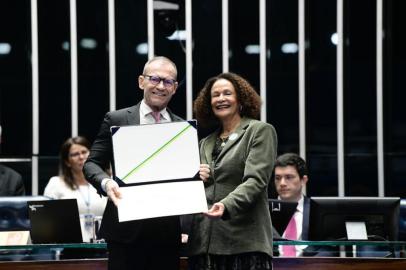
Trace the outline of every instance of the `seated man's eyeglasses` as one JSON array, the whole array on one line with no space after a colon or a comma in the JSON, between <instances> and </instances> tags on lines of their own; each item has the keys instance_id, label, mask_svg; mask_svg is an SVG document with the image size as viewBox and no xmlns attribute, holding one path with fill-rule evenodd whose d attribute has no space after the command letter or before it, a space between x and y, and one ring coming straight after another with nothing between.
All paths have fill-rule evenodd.
<instances>
[{"instance_id":1,"label":"seated man's eyeglasses","mask_svg":"<svg viewBox=\"0 0 406 270\"><path fill-rule=\"evenodd\" d=\"M160 78L162 77L156 76L146 75L142 75L143 77L148 78L150 82L154 85L156 85L160 84L161 81L163 81L163 85L167 88L170 88L174 86L176 82L176 80L172 79Z\"/></svg>"}]
</instances>

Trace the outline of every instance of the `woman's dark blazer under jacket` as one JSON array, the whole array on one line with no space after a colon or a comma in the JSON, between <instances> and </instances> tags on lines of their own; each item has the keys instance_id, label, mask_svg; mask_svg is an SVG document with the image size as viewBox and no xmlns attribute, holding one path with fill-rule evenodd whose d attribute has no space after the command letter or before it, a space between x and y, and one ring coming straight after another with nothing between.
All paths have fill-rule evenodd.
<instances>
[{"instance_id":1,"label":"woman's dark blazer under jacket","mask_svg":"<svg viewBox=\"0 0 406 270\"><path fill-rule=\"evenodd\" d=\"M272 125L248 118L243 118L240 125L235 132L237 136L231 135L216 161L212 161L212 152L218 135L218 131L201 140L200 145L201 162L211 165L211 176L204 185L209 209L214 202L222 202L226 208L225 216L220 219L212 220L200 214L194 215L189 239L188 250L189 255L206 254L204 253L229 255L250 252L263 252L272 256L272 231L267 194L267 186L271 177L277 150L277 135Z\"/></svg>"}]
</instances>

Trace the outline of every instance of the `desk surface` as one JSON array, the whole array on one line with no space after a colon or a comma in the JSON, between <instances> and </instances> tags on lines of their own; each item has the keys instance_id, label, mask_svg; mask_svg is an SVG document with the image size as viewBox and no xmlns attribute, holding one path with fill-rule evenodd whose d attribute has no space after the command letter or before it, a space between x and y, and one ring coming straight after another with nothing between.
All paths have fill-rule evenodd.
<instances>
[{"instance_id":1,"label":"desk surface","mask_svg":"<svg viewBox=\"0 0 406 270\"><path fill-rule=\"evenodd\" d=\"M288 240L290 241L275 241L272 243L276 246L285 245L296 245L319 246L360 246L381 247L383 246L388 247L392 247L402 249L406 248L406 241L294 241ZM67 248L94 249L106 249L107 245L106 243L67 243L63 244L40 244L18 245L14 245L0 246L0 250L11 250L34 249L47 249Z\"/></svg>"},{"instance_id":2,"label":"desk surface","mask_svg":"<svg viewBox=\"0 0 406 270\"><path fill-rule=\"evenodd\" d=\"M353 254L357 255L356 257L397 257L406 258L406 242L402 241L391 242L387 241L275 241L274 245L276 253L279 246L286 245L299 245L306 248L306 253L303 253L305 257L309 256L326 257L355 257ZM3 260L1 256L5 253L9 252L10 254L15 253L23 254L24 252L27 254L35 254L39 253L60 254L63 252L69 251L69 253L74 255L77 250L81 257L69 256L72 259L95 258L90 255L98 253L96 258L101 258L100 254L107 251L107 243L81 243L79 244L36 244L26 245L0 246L0 261ZM85 257L87 253L90 257Z\"/></svg>"},{"instance_id":3,"label":"desk surface","mask_svg":"<svg viewBox=\"0 0 406 270\"><path fill-rule=\"evenodd\" d=\"M0 246L0 258L5 254L18 254L21 259L13 261L0 261L0 270L10 269L21 270L25 269L34 270L39 269L49 270L53 269L64 270L72 269L79 270L85 269L96 270L103 270L107 269L106 249L106 243L84 243L82 244L42 244L18 246ZM273 258L274 270L280 270L322 269L337 270L376 270L380 269L395 270L402 270L406 269L406 251L405 253L406 242L376 242L354 241L325 242L293 241L276 241L275 245L295 244L300 245L332 247L357 248L367 247L390 248L397 253L397 258L375 258L323 257ZM182 257L180 270L187 270L187 259ZM65 252L70 254L72 256L62 256ZM81 254L83 257L75 257L75 254ZM86 256L99 254L99 257ZM37 255L42 255L45 253L47 256L42 257Z\"/></svg>"}]
</instances>

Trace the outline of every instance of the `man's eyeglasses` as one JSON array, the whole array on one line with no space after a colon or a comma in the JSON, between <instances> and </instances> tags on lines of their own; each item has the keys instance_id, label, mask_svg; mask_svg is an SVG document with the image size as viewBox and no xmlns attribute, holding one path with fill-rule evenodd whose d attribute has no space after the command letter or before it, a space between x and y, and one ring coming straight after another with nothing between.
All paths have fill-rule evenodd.
<instances>
[{"instance_id":1,"label":"man's eyeglasses","mask_svg":"<svg viewBox=\"0 0 406 270\"><path fill-rule=\"evenodd\" d=\"M162 77L156 76L146 75L142 75L143 77L148 78L150 82L154 85L156 85L160 84L161 81L163 81L163 85L167 88L170 88L174 86L176 82L176 80L172 79L160 78Z\"/></svg>"}]
</instances>

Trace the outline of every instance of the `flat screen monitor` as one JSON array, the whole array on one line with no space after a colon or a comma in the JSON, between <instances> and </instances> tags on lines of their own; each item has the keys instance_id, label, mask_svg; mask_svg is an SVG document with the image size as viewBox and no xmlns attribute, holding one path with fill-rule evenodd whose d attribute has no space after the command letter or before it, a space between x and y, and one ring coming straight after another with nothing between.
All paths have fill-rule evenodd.
<instances>
[{"instance_id":1,"label":"flat screen monitor","mask_svg":"<svg viewBox=\"0 0 406 270\"><path fill-rule=\"evenodd\" d=\"M402 199L401 202L400 207L399 226L399 241L406 241L406 199Z\"/></svg>"},{"instance_id":2,"label":"flat screen monitor","mask_svg":"<svg viewBox=\"0 0 406 270\"><path fill-rule=\"evenodd\" d=\"M369 240L381 241L383 240L396 241L398 237L399 214L400 198L378 197L312 197L311 200L309 224L309 239L313 241L344 240L348 240L347 235L346 222L360 222L365 224L366 232Z\"/></svg>"},{"instance_id":3,"label":"flat screen monitor","mask_svg":"<svg viewBox=\"0 0 406 270\"><path fill-rule=\"evenodd\" d=\"M298 203L297 202L293 202L285 201L274 199L269 199L269 205L271 217L272 224L280 236L282 236L291 218L294 214L296 211Z\"/></svg>"}]
</instances>

